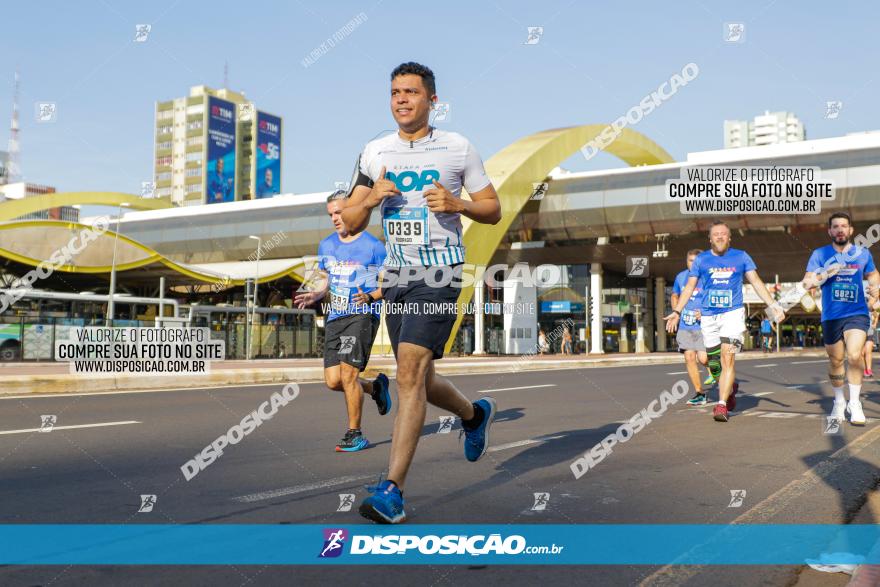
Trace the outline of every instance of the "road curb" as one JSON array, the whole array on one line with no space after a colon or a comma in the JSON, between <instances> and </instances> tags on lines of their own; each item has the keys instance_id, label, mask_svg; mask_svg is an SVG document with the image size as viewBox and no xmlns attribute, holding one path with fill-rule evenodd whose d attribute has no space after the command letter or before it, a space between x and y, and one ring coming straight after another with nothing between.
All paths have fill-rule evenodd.
<instances>
[{"instance_id":1,"label":"road curb","mask_svg":"<svg viewBox=\"0 0 880 587\"><path fill-rule=\"evenodd\" d=\"M234 385L268 384L293 382L306 383L323 381L323 366L272 368L260 367L253 369L219 369L205 375L191 376L152 376L134 375L115 377L89 377L66 374L50 375L38 375L0 376L0 395L14 395L56 393L85 393L89 392L197 388ZM443 375L510 373L526 371L620 367L668 364L684 365L680 355L666 354L660 355L644 354L623 357L547 360L505 359L488 357L484 360L472 359L465 361L450 359L436 363L436 372ZM769 355L755 353L740 355L739 360L749 361L796 357L824 357L824 351L787 351ZM393 377L397 374L395 365L383 365L366 368L364 377L372 378L381 372Z\"/></svg>"}]
</instances>

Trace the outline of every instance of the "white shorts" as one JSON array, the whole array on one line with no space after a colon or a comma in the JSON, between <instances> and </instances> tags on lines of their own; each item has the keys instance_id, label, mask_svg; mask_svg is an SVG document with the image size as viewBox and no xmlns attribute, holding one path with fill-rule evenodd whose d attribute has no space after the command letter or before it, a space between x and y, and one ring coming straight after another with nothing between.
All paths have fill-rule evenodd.
<instances>
[{"instance_id":1,"label":"white shorts","mask_svg":"<svg viewBox=\"0 0 880 587\"><path fill-rule=\"evenodd\" d=\"M707 349L717 346L723 342L735 345L737 351L743 345L743 334L745 330L745 308L739 308L719 314L708 316L704 314L701 318L701 329L704 343Z\"/></svg>"}]
</instances>

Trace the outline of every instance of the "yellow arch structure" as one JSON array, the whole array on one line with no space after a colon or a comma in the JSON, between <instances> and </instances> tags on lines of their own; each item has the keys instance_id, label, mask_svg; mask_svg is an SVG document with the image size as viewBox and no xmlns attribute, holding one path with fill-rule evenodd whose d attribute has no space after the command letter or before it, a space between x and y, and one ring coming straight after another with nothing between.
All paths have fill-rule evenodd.
<instances>
[{"instance_id":1,"label":"yellow arch structure","mask_svg":"<svg viewBox=\"0 0 880 587\"><path fill-rule=\"evenodd\" d=\"M496 225L479 224L463 217L463 243L466 248L466 262L478 266L487 266L505 234L532 194L534 183L543 181L551 170L577 152L585 145L597 137L608 125L598 124L553 129L537 133L518 140L497 153L486 162L485 168L497 191L502 206L502 220ZM663 164L675 162L671 155L644 135L625 127L616 139L602 150L616 156L631 166ZM463 316L459 313L446 346L446 353L450 351ZM462 289L458 302L463 305L470 301L475 290L471 287Z\"/></svg>"},{"instance_id":2,"label":"yellow arch structure","mask_svg":"<svg viewBox=\"0 0 880 587\"><path fill-rule=\"evenodd\" d=\"M62 193L53 193L31 196L15 200L9 200L0 204L0 222L9 221L31 213L62 206L89 205L119 206L121 204L127 203L131 209L146 210L152 210L163 209L172 207L170 197L154 198L144 198L136 195L116 192L66 192Z\"/></svg>"}]
</instances>

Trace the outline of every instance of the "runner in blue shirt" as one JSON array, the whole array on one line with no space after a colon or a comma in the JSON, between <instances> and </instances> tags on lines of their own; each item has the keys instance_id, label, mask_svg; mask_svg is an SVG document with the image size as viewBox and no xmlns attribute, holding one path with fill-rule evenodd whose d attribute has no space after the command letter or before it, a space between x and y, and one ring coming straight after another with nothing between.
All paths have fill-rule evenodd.
<instances>
[{"instance_id":1,"label":"runner in blue shirt","mask_svg":"<svg viewBox=\"0 0 880 587\"><path fill-rule=\"evenodd\" d=\"M713 410L714 420L721 422L728 422L728 412L735 409L737 387L734 368L735 354L742 346L745 327L745 314L743 304L743 278L747 279L753 286L756 293L767 305L779 322L784 318L784 311L775 301L758 275L753 260L745 251L730 248L731 235L728 225L720 220L712 224L709 234L711 249L702 253L695 258L690 270L687 283L671 314L665 317L667 331L676 332L685 306L699 282L703 289L703 299L701 311L701 329L707 350L709 371L719 382L719 401Z\"/></svg>"},{"instance_id":2,"label":"runner in blue shirt","mask_svg":"<svg viewBox=\"0 0 880 587\"><path fill-rule=\"evenodd\" d=\"M765 317L761 322L760 328L762 349L763 352L772 352L771 340L774 329L773 323L770 319Z\"/></svg>"},{"instance_id":3,"label":"runner in blue shirt","mask_svg":"<svg viewBox=\"0 0 880 587\"><path fill-rule=\"evenodd\" d=\"M861 355L870 325L868 297L872 308L876 302L877 288L880 283L880 276L869 251L852 243L853 226L849 214L839 212L831 215L828 221L828 232L832 243L814 251L809 260L802 284L805 289L821 286L823 339L830 362L829 377L834 393L834 400L831 417L842 421L849 411L851 424L863 426L866 421L859 397L863 376ZM844 357L849 363L845 373L849 383L850 400L847 404L844 393ZM872 291L866 296L863 280L870 282Z\"/></svg>"},{"instance_id":4,"label":"runner in blue shirt","mask_svg":"<svg viewBox=\"0 0 880 587\"><path fill-rule=\"evenodd\" d=\"M378 272L385 259L385 245L367 232L350 235L341 217L341 203L346 195L344 191L337 191L328 198L327 209L336 231L321 241L318 250L318 275L320 283L316 290L295 296L294 303L299 309L313 304L330 294L329 312L326 319L324 347L324 376L326 385L332 390L344 392L348 416L348 430L336 447L336 452L356 452L370 445L361 430L363 394L369 394L377 405L380 416L390 412L392 403L387 376L381 373L373 382L358 377L366 367L378 329L381 303L373 300L377 286Z\"/></svg>"},{"instance_id":5,"label":"runner in blue shirt","mask_svg":"<svg viewBox=\"0 0 880 587\"><path fill-rule=\"evenodd\" d=\"M687 401L688 405L702 406L707 403L706 395L703 391L700 373L697 362L705 366L708 360L700 326L700 320L703 294L701 286L698 284L684 308L676 338L679 350L684 355L688 374L696 390L694 397ZM674 280L673 291L671 298L672 308L676 306L687 283L689 272L695 258L703 251L699 249L693 249L687 252L686 260L687 268L679 273ZM715 381L710 372L709 378L705 381L705 385L712 385Z\"/></svg>"}]
</instances>

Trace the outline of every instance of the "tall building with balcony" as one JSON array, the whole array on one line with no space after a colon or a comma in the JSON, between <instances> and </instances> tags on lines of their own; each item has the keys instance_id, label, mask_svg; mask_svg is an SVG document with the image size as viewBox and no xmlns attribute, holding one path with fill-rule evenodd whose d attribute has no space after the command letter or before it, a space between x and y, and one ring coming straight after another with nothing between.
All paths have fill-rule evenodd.
<instances>
[{"instance_id":1,"label":"tall building with balcony","mask_svg":"<svg viewBox=\"0 0 880 587\"><path fill-rule=\"evenodd\" d=\"M170 196L174 205L183 206L236 201L269 197L281 192L281 118L258 110L243 94L225 88L217 90L202 85L192 87L188 96L156 103L155 118L154 178L156 198Z\"/></svg>"},{"instance_id":2,"label":"tall building with balcony","mask_svg":"<svg viewBox=\"0 0 880 587\"><path fill-rule=\"evenodd\" d=\"M792 112L772 112L766 110L764 114L756 116L752 121L730 120L724 121L724 148L734 148L796 142L806 140L804 125Z\"/></svg>"}]
</instances>

